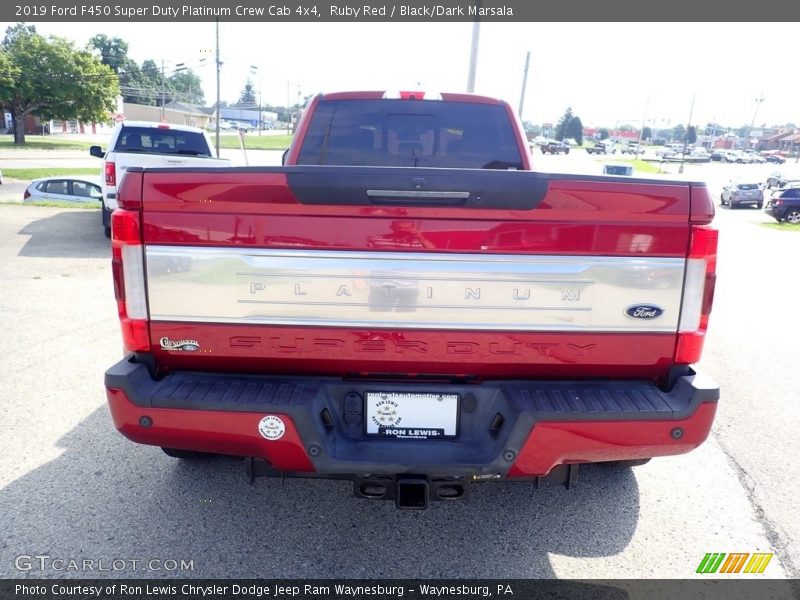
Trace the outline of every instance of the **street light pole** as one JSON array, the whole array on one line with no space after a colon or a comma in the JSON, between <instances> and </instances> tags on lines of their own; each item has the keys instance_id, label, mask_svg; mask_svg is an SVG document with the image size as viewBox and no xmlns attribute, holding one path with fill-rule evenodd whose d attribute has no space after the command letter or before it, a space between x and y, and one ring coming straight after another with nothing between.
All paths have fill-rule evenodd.
<instances>
[{"instance_id":1,"label":"street light pole","mask_svg":"<svg viewBox=\"0 0 800 600\"><path fill-rule=\"evenodd\" d=\"M524 102L526 91L527 82L529 66L531 52L528 50L526 57L522 86L521 97L520 99L519 110L518 112L520 120L522 120Z\"/></svg>"},{"instance_id":2,"label":"street light pole","mask_svg":"<svg viewBox=\"0 0 800 600\"><path fill-rule=\"evenodd\" d=\"M763 91L755 101L755 108L752 120L748 130L748 134L747 143L749 149L751 142L752 136L752 132L760 104L765 100L763 97Z\"/></svg>"},{"instance_id":3,"label":"street light pole","mask_svg":"<svg viewBox=\"0 0 800 600\"><path fill-rule=\"evenodd\" d=\"M215 60L216 66L216 121L215 136L216 154L219 159L220 147L220 111L221 113L220 100L221 93L220 76L221 65L220 58L219 29L219 18L216 18L216 29L215 33L216 39L216 56Z\"/></svg>"},{"instance_id":4,"label":"street light pole","mask_svg":"<svg viewBox=\"0 0 800 600\"><path fill-rule=\"evenodd\" d=\"M467 87L467 93L474 93L476 73L478 46L479 42L480 22L477 17L473 24L471 49ZM480 1L477 5L480 6Z\"/></svg>"}]
</instances>

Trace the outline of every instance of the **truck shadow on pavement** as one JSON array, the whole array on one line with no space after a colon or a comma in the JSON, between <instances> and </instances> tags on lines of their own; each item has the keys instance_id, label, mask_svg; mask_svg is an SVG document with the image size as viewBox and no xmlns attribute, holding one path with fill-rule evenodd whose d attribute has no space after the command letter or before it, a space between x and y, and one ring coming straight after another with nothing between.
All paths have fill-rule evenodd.
<instances>
[{"instance_id":1,"label":"truck shadow on pavement","mask_svg":"<svg viewBox=\"0 0 800 600\"><path fill-rule=\"evenodd\" d=\"M100 211L85 209L68 209L52 216L32 221L17 233L30 237L20 251L18 256L33 257L76 258L110 258L110 242L102 232Z\"/></svg>"},{"instance_id":2,"label":"truck shadow on pavement","mask_svg":"<svg viewBox=\"0 0 800 600\"><path fill-rule=\"evenodd\" d=\"M600 466L583 468L577 488L569 491L553 483L535 491L530 484L487 483L474 486L466 499L434 503L425 511L398 511L392 502L353 499L349 481L258 479L253 487L247 483L242 462L225 456L201 461L181 461L167 457L157 448L132 444L117 433L103 405L58 441L62 455L12 482L0 491L0 511L4 540L0 540L0 577L85 577L358 578L433 578L440 577L555 578L549 554L581 558L613 556L628 546L639 517L639 488L632 472ZM53 571L22 573L15 568L16 556L40 553L63 559L124 559L193 561L193 571L126 570L105 572Z\"/></svg>"}]
</instances>

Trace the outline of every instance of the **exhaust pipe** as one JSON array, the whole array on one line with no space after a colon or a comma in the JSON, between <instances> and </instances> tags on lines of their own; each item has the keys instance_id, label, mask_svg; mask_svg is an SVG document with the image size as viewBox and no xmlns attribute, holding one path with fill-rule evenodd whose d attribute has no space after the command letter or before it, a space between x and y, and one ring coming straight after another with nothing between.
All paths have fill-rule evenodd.
<instances>
[{"instance_id":1,"label":"exhaust pipe","mask_svg":"<svg viewBox=\"0 0 800 600\"><path fill-rule=\"evenodd\" d=\"M427 480L422 478L401 478L397 480L396 491L396 505L398 509L402 509L423 510L427 508L429 495L429 484Z\"/></svg>"}]
</instances>

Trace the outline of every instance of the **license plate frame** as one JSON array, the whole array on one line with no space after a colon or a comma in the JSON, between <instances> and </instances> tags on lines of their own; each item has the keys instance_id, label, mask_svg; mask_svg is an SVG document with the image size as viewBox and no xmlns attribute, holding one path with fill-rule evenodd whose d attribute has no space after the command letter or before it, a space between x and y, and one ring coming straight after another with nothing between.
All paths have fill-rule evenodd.
<instances>
[{"instance_id":1,"label":"license plate frame","mask_svg":"<svg viewBox=\"0 0 800 600\"><path fill-rule=\"evenodd\" d=\"M367 437L377 439L428 440L451 440L458 437L460 426L460 413L461 395L456 393L434 392L407 392L367 391L364 395L364 432Z\"/></svg>"}]
</instances>

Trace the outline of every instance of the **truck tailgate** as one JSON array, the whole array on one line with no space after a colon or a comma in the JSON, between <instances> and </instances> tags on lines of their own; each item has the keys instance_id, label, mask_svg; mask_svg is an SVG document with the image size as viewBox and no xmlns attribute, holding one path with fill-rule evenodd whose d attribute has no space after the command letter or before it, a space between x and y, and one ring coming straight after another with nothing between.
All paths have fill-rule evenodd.
<instances>
[{"instance_id":1,"label":"truck tailgate","mask_svg":"<svg viewBox=\"0 0 800 600\"><path fill-rule=\"evenodd\" d=\"M660 378L673 364L689 244L692 184L642 179L554 175L517 171L306 166L273 168L147 170L129 174L120 195L123 206L141 206L150 340L158 368L349 376L478 378L587 377Z\"/></svg>"}]
</instances>

